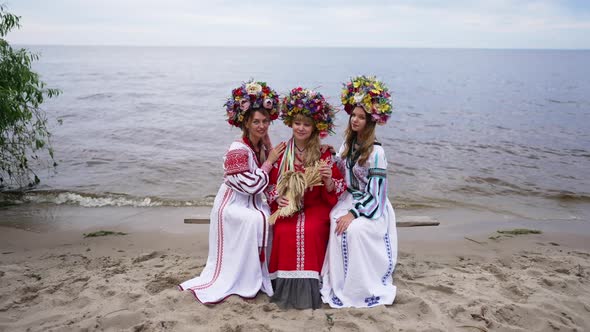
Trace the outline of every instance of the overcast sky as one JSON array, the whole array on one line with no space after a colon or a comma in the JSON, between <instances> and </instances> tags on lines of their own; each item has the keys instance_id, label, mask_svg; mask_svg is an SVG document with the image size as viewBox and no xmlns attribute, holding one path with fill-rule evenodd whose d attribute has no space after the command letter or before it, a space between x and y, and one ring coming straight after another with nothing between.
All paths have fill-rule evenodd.
<instances>
[{"instance_id":1,"label":"overcast sky","mask_svg":"<svg viewBox=\"0 0 590 332\"><path fill-rule=\"evenodd\" d=\"M0 0L7 6L9 11L22 17L20 30L11 32L7 37L9 41L19 44L102 45L209 46L333 46L366 47L535 48L590 49L590 0L453 0L445 1L423 0L374 0L340 1L330 0L264 1L138 0Z\"/></svg>"}]
</instances>

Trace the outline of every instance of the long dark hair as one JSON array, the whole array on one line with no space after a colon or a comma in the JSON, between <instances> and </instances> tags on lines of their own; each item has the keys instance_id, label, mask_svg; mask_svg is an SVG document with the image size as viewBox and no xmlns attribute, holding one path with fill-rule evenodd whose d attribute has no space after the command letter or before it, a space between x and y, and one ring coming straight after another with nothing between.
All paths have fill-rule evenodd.
<instances>
[{"instance_id":1,"label":"long dark hair","mask_svg":"<svg viewBox=\"0 0 590 332\"><path fill-rule=\"evenodd\" d=\"M247 112L246 112L244 120L241 127L242 131L242 137L248 137L249 133L248 129L246 125L247 124L249 124L255 113L258 112L264 115L266 118L270 120L270 114L267 109L261 108L257 108L255 109L251 109Z\"/></svg>"},{"instance_id":2,"label":"long dark hair","mask_svg":"<svg viewBox=\"0 0 590 332\"><path fill-rule=\"evenodd\" d=\"M249 136L249 131L247 127L256 112L263 114L266 118L266 119L270 120L270 115L269 111L264 108L258 108L254 109L251 109L247 112L246 112L244 120L241 127L242 131L242 138L248 140L249 144L251 144ZM258 156L257 156L260 163L264 162L267 156L267 152L261 140L258 144L259 152Z\"/></svg>"},{"instance_id":3,"label":"long dark hair","mask_svg":"<svg viewBox=\"0 0 590 332\"><path fill-rule=\"evenodd\" d=\"M345 145L341 157L346 158L352 153L353 145L359 142L361 143L357 151L355 151L355 155L358 156L358 165L364 165L372 152L375 139L375 133L376 123L373 119L370 114L365 113L366 122L365 127L360 135L353 131L351 126L352 114L351 112L345 134ZM355 156L351 156L354 160Z\"/></svg>"}]
</instances>

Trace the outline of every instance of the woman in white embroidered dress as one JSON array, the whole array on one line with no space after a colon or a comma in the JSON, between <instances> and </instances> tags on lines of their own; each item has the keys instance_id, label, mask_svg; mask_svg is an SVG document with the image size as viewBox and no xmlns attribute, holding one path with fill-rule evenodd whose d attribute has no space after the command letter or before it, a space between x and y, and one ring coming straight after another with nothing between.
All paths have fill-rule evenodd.
<instances>
[{"instance_id":1,"label":"woman in white embroidered dress","mask_svg":"<svg viewBox=\"0 0 590 332\"><path fill-rule=\"evenodd\" d=\"M375 305L392 304L396 294L396 288L392 283L392 275L397 259L397 238L395 214L387 195L387 161L382 145L375 140L375 124L385 124L391 113L390 95L386 87L373 77L359 76L346 84L342 93L342 102L346 111L350 116L344 142L336 155L336 162L346 181L347 189L331 212L331 232L326 257L322 271L322 300L333 308L352 307L370 307Z\"/></svg>"},{"instance_id":2,"label":"woman in white embroidered dress","mask_svg":"<svg viewBox=\"0 0 590 332\"><path fill-rule=\"evenodd\" d=\"M198 277L186 281L179 285L180 290L190 290L197 300L205 304L212 304L220 302L230 295L238 295L245 298L252 298L261 290L270 296L273 296L265 255L268 233L269 207L263 199L264 191L269 181L268 173L272 166L284 149L285 145L280 144L272 150L268 136L268 129L270 122L278 117L279 96L263 82L250 81L232 91L232 97L225 103L229 124L243 129L242 138L232 143L224 158L224 180L216 196L210 217L209 252L206 266Z\"/></svg>"}]
</instances>

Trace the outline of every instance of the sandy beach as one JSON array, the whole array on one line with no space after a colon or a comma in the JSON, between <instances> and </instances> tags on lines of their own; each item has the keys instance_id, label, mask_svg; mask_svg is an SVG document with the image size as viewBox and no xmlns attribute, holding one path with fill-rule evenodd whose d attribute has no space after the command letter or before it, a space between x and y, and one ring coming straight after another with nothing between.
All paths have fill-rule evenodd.
<instances>
[{"instance_id":1,"label":"sandy beach","mask_svg":"<svg viewBox=\"0 0 590 332\"><path fill-rule=\"evenodd\" d=\"M0 0L0 332L75 331L204 331L241 332L250 331L539 332L590 331L590 25L590 0L584 1L304 1L167 1L78 1ZM241 269L238 283L224 277L227 267L245 262L253 269L270 260L278 296L317 286L301 278L318 275L326 231L321 219L338 196L345 200L332 207L332 215L365 215L374 221L355 225L330 248L331 276L342 274L352 286L330 277L332 305L348 305L337 288L348 288L365 308L334 309L305 294L295 297L320 309L283 310L261 291L249 300L233 295L214 305L206 305L177 285L202 274L209 253L209 215L213 205L223 227L214 227L216 266L207 282L185 287L209 291L216 282L247 288L247 269ZM240 224L275 197L274 190L306 210L289 222L267 227ZM319 169L322 190L309 181L320 145L334 151L319 156L332 166L331 181L327 169ZM361 281L387 289L391 269L397 292L392 306L375 306L390 302L386 292L354 290ZM307 181L292 175L282 191L287 171L307 172ZM274 244L275 252L254 252L258 243ZM395 211L398 242L393 240L390 203ZM262 229L260 241L241 245ZM342 177L349 193L339 195ZM371 282L354 275L379 276ZM373 232L356 237L352 229ZM392 245L398 243L394 267ZM274 229L276 237L263 241Z\"/></svg>"},{"instance_id":2,"label":"sandy beach","mask_svg":"<svg viewBox=\"0 0 590 332\"><path fill-rule=\"evenodd\" d=\"M399 229L399 256L394 278L399 292L392 306L358 309L281 310L262 294L249 301L234 296L215 306L205 306L196 301L190 293L177 291L177 284L198 274L204 266L208 250L207 237L208 225L186 225L181 222L184 217L204 215L206 208L85 208L50 205L33 209L25 206L0 209L0 331L357 331L590 331L590 235L584 221L561 222L507 221L498 216L474 211L446 211L436 216L442 226ZM542 229L542 234L497 237L496 230L518 227ZM82 234L104 229L128 234L86 238ZM411 211L425 216L430 211Z\"/></svg>"}]
</instances>

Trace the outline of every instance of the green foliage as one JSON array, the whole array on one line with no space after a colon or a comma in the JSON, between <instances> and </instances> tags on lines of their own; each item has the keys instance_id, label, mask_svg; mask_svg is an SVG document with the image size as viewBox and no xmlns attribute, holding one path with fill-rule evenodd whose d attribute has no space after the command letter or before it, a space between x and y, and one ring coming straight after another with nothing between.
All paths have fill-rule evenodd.
<instances>
[{"instance_id":1,"label":"green foliage","mask_svg":"<svg viewBox=\"0 0 590 332\"><path fill-rule=\"evenodd\" d=\"M40 80L39 75L30 69L32 62L38 60L39 56L24 49L15 49L4 39L8 32L15 28L19 28L19 17L6 11L4 6L0 4L0 189L12 184L20 186L37 184L40 180L32 168L48 160L50 168L56 166L50 141L51 135L47 127L47 119L44 111L39 108L46 97L51 98L60 94L60 90L47 88L45 83ZM46 157L41 153L47 153Z\"/></svg>"},{"instance_id":2,"label":"green foliage","mask_svg":"<svg viewBox=\"0 0 590 332\"><path fill-rule=\"evenodd\" d=\"M96 237L112 235L127 235L127 233L122 232L118 232L99 230L101 231L98 231L90 233L85 233L83 234L84 238L92 237Z\"/></svg>"},{"instance_id":3,"label":"green foliage","mask_svg":"<svg viewBox=\"0 0 590 332\"><path fill-rule=\"evenodd\" d=\"M326 318L329 328L330 331L331 329L334 325L333 314L330 314L326 313L325 316L326 314Z\"/></svg>"},{"instance_id":4,"label":"green foliage","mask_svg":"<svg viewBox=\"0 0 590 332\"><path fill-rule=\"evenodd\" d=\"M504 230L497 230L497 234L496 235L492 235L488 238L495 241L499 240L506 237L511 238L515 236L521 235L534 234L541 234L542 232L543 231L533 229L517 228L516 229Z\"/></svg>"},{"instance_id":5,"label":"green foliage","mask_svg":"<svg viewBox=\"0 0 590 332\"><path fill-rule=\"evenodd\" d=\"M505 235L518 235L535 234L539 234L543 233L539 230L529 229L520 228L516 228L518 229L504 230L499 230L496 232Z\"/></svg>"}]
</instances>

